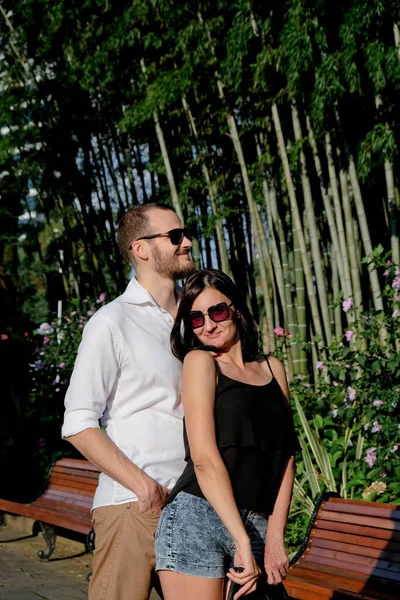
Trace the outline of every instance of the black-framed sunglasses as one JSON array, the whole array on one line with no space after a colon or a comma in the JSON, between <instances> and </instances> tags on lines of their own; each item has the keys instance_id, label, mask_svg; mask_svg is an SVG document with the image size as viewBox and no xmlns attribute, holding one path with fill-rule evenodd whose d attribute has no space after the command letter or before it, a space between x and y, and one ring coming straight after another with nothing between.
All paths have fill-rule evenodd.
<instances>
[{"instance_id":1,"label":"black-framed sunglasses","mask_svg":"<svg viewBox=\"0 0 400 600\"><path fill-rule=\"evenodd\" d=\"M206 313L202 313L201 311L191 311L189 315L189 322L193 330L194 329L204 326L205 320L205 315L208 315L212 321L216 322L216 323L228 320L230 319L230 310L233 305L232 302L229 306L226 302L222 302L215 305L209 307Z\"/></svg>"},{"instance_id":2,"label":"black-framed sunglasses","mask_svg":"<svg viewBox=\"0 0 400 600\"><path fill-rule=\"evenodd\" d=\"M185 237L189 239L189 232L187 228L176 228L166 232L158 233L140 237L135 241L143 240L152 239L160 237L169 237L172 245L178 245L182 242ZM132 244L129 249L132 250Z\"/></svg>"}]
</instances>

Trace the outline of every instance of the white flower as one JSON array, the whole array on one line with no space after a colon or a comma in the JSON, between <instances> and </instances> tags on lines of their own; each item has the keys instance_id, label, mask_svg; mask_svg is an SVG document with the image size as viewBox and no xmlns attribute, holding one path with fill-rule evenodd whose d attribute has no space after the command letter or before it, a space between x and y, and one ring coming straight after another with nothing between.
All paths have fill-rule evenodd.
<instances>
[{"instance_id":1,"label":"white flower","mask_svg":"<svg viewBox=\"0 0 400 600\"><path fill-rule=\"evenodd\" d=\"M41 326L37 329L37 333L44 336L50 334L48 333L52 333L54 330L49 323L45 322L40 325Z\"/></svg>"}]
</instances>

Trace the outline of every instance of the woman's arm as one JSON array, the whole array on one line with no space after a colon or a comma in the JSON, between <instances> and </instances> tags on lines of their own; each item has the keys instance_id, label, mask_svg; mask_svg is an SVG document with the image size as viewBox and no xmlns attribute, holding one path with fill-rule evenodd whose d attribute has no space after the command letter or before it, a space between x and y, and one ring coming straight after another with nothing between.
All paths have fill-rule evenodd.
<instances>
[{"instance_id":1,"label":"woman's arm","mask_svg":"<svg viewBox=\"0 0 400 600\"><path fill-rule=\"evenodd\" d=\"M284 534L287 522L290 506L292 494L295 471L294 455L288 459L273 511L268 520L264 564L268 578L268 582L273 584L278 583L285 577L289 567L289 562L284 543ZM270 356L269 360L273 373L289 403L289 392L284 365L276 358Z\"/></svg>"},{"instance_id":2,"label":"woman's arm","mask_svg":"<svg viewBox=\"0 0 400 600\"><path fill-rule=\"evenodd\" d=\"M196 350L191 352L185 357L183 369L183 382L182 397L185 415L185 419L191 457L193 461L196 475L201 491L224 523L232 537L239 556L246 570L239 574L232 571L228 575L232 580L244 586L234 598L238 598L253 589L259 571L251 551L251 545L236 504L229 475L222 459L217 445L214 418L214 409L216 382L216 370L213 358L206 351Z\"/></svg>"}]
</instances>

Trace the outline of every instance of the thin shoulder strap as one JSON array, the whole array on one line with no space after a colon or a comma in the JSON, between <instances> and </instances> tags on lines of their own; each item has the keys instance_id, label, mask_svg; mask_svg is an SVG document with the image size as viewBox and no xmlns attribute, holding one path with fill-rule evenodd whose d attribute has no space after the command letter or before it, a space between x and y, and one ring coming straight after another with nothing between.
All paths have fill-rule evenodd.
<instances>
[{"instance_id":1,"label":"thin shoulder strap","mask_svg":"<svg viewBox=\"0 0 400 600\"><path fill-rule=\"evenodd\" d=\"M264 357L268 365L270 371L273 378L274 380L275 378L275 377L273 372L267 355L264 355Z\"/></svg>"}]
</instances>

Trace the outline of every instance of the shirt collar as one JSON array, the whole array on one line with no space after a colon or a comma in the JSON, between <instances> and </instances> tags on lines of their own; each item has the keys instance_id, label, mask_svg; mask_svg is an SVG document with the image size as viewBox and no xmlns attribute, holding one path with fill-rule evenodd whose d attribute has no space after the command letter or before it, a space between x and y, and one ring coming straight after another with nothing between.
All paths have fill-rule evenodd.
<instances>
[{"instance_id":1,"label":"shirt collar","mask_svg":"<svg viewBox=\"0 0 400 600\"><path fill-rule=\"evenodd\" d=\"M151 303L155 306L158 306L156 302L149 292L139 283L135 277L132 277L125 291L121 296L121 301L125 303L138 304L138 305ZM182 294L182 289L179 285L175 289L177 296L179 305L180 298Z\"/></svg>"}]
</instances>

